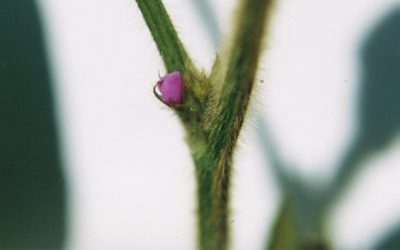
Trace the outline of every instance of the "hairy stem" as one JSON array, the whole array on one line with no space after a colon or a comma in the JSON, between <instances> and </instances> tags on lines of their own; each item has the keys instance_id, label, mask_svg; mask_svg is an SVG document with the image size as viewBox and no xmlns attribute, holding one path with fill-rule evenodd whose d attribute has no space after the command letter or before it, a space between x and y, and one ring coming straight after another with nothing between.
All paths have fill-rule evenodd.
<instances>
[{"instance_id":1,"label":"hairy stem","mask_svg":"<svg viewBox=\"0 0 400 250\"><path fill-rule=\"evenodd\" d=\"M202 250L224 250L228 248L229 240L229 192L231 171L234 151L249 103L262 48L262 42L265 31L267 17L271 9L273 0L242 0L237 15L237 22L233 32L233 38L228 53L221 61L215 60L222 67L213 67L217 72L211 73L219 76L216 78L204 77L196 72L183 46L178 37L165 9L160 0L136 0L160 52L168 71L178 70L184 72L185 88L185 100L182 107L174 109L180 116L187 133L188 142L195 165L198 194L198 248Z\"/></svg>"},{"instance_id":2,"label":"hairy stem","mask_svg":"<svg viewBox=\"0 0 400 250\"><path fill-rule=\"evenodd\" d=\"M212 148L213 157L219 161L224 158L224 155L230 154L236 143L246 113L254 83L258 63L261 53L263 36L268 12L271 8L272 0L243 0L238 17L238 24L235 28L235 32L227 62L227 70L223 79L223 85L217 107L215 118L211 123L210 144Z\"/></svg>"},{"instance_id":3,"label":"hairy stem","mask_svg":"<svg viewBox=\"0 0 400 250\"><path fill-rule=\"evenodd\" d=\"M184 47L180 40L169 16L161 0L136 0L147 25L151 33L167 69L168 73L177 70L184 73L192 64Z\"/></svg>"},{"instance_id":4,"label":"hairy stem","mask_svg":"<svg viewBox=\"0 0 400 250\"><path fill-rule=\"evenodd\" d=\"M223 80L222 87L214 118L211 123L206 156L202 159L208 165L198 164L198 179L201 184L199 190L199 205L208 206L207 214L200 213L200 228L209 231L199 233L205 237L200 238L200 249L226 249L229 241L229 191L233 154L249 103L251 93L262 48L262 42L267 18L273 1L265 0L244 0L241 4L238 15L238 22L235 28L231 47L227 60L227 70ZM211 191L211 196L202 193ZM201 218L202 215L209 218ZM210 241L207 237L212 237Z\"/></svg>"}]
</instances>

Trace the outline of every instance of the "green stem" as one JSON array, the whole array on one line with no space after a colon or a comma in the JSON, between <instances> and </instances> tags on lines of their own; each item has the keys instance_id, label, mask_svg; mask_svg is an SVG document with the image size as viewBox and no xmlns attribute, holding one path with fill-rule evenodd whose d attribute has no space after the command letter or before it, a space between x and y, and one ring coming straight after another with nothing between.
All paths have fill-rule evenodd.
<instances>
[{"instance_id":1,"label":"green stem","mask_svg":"<svg viewBox=\"0 0 400 250\"><path fill-rule=\"evenodd\" d=\"M233 39L228 54L221 61L217 60L219 67L213 67L217 72L211 73L218 75L218 78L206 77L196 72L183 46L178 37L165 9L160 0L136 0L160 52L168 71L179 70L184 75L185 87L185 100L181 108L174 108L178 113L186 129L188 141L196 169L196 175L198 194L198 248L202 250L224 250L228 248L229 238L229 193L232 164L234 151L249 103L262 48L262 42L266 26L266 22L273 0L242 0L237 16L237 24L233 33Z\"/></svg>"},{"instance_id":2,"label":"green stem","mask_svg":"<svg viewBox=\"0 0 400 250\"><path fill-rule=\"evenodd\" d=\"M187 68L192 66L192 63L182 43L181 42L169 16L161 0L136 0L147 25L151 33L167 69L168 72L177 71L183 72L187 71Z\"/></svg>"},{"instance_id":3,"label":"green stem","mask_svg":"<svg viewBox=\"0 0 400 250\"><path fill-rule=\"evenodd\" d=\"M200 211L200 229L205 231L200 233L200 249L207 250L211 249L220 250L227 249L229 238L229 198L231 171L234 151L249 103L251 92L253 88L256 72L262 49L262 42L267 18L272 6L272 1L266 0L243 0L239 9L238 22L235 28L230 52L227 58L227 69L223 79L221 92L217 104L214 118L211 122L208 140L208 147L205 156L200 162L197 167L198 180L200 184L199 191L199 200L200 208L207 207L206 211Z\"/></svg>"},{"instance_id":4,"label":"green stem","mask_svg":"<svg viewBox=\"0 0 400 250\"><path fill-rule=\"evenodd\" d=\"M230 155L235 146L248 106L252 90L254 85L254 81L262 48L262 42L266 24L267 15L272 6L272 1L268 0L243 0L238 17L238 21L227 62L227 69L222 81L223 84L217 107L215 118L211 124L210 143L213 153L213 157L219 161L228 154Z\"/></svg>"},{"instance_id":5,"label":"green stem","mask_svg":"<svg viewBox=\"0 0 400 250\"><path fill-rule=\"evenodd\" d=\"M204 137L201 128L201 116L203 115L207 102L208 96L209 82L204 75L195 68L184 47L161 0L136 0L136 1L155 42L168 72L177 71L181 73L184 80L184 104L178 107L172 107L177 113L189 135L195 134L195 138Z\"/></svg>"}]
</instances>

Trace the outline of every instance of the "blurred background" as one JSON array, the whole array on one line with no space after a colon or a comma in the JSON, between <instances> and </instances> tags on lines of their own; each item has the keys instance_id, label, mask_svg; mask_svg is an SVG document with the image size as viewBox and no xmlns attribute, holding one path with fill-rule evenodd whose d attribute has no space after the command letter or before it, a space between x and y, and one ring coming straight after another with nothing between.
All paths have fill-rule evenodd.
<instances>
[{"instance_id":1,"label":"blurred background","mask_svg":"<svg viewBox=\"0 0 400 250\"><path fill-rule=\"evenodd\" d=\"M0 212L0 249L193 249L195 245L195 189L193 167L180 125L174 114L153 97L152 88L160 75L166 74L154 43L134 0L5 0L0 2ZM327 229L335 249L400 249L400 143L398 130L400 126L400 2L396 0L355 0L351 1L281 0L277 4L263 58L257 78L258 83L245 127L242 131L234 170L231 223L233 232L232 249L264 249L282 199L281 184L275 172L283 171L290 179L315 189L328 190L322 194L330 208ZM209 72L220 37L229 33L237 0L206 1L202 0L164 0L165 4L184 42L195 61ZM275 167L274 158L279 158L279 171Z\"/></svg>"}]
</instances>

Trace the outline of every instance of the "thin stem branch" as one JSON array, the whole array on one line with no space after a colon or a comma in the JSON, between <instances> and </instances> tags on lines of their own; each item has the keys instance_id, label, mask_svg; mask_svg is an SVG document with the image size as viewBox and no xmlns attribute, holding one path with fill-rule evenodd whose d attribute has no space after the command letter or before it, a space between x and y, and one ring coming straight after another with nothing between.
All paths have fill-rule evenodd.
<instances>
[{"instance_id":1,"label":"thin stem branch","mask_svg":"<svg viewBox=\"0 0 400 250\"><path fill-rule=\"evenodd\" d=\"M136 0L147 25L151 33L167 69L168 73L177 70L184 73L188 67L192 67L192 63L182 43L181 42L169 16L161 0Z\"/></svg>"},{"instance_id":2,"label":"thin stem branch","mask_svg":"<svg viewBox=\"0 0 400 250\"><path fill-rule=\"evenodd\" d=\"M177 107L170 107L177 113L190 137L191 136L198 138L204 137L201 128L201 118L207 105L209 82L204 75L195 68L182 43L179 38L171 20L161 0L136 0L136 1L160 53L168 72L179 71L184 79L184 103Z\"/></svg>"},{"instance_id":3,"label":"thin stem branch","mask_svg":"<svg viewBox=\"0 0 400 250\"><path fill-rule=\"evenodd\" d=\"M261 46L266 25L266 20L273 1L269 0L243 0L238 17L238 24L235 28L235 32L230 51L230 55L227 62L227 71L223 80L223 85L217 108L217 112L211 126L211 131L210 142L215 159L221 159L222 156L233 149L238 137L240 129L243 123L249 102L251 93L254 85L254 81L262 48Z\"/></svg>"},{"instance_id":4,"label":"thin stem branch","mask_svg":"<svg viewBox=\"0 0 400 250\"><path fill-rule=\"evenodd\" d=\"M227 249L229 238L229 211L228 207L229 201L229 192L233 154L249 103L251 93L262 48L262 42L265 31L267 17L272 7L272 0L243 0L239 9L238 22L235 28L230 52L227 62L227 70L224 78L215 116L211 123L208 144L209 146L204 161L209 164L198 166L199 183L204 183L200 187L199 200L200 205L208 203L211 208L209 218L201 218L202 214L200 212L200 223L209 225L201 225L201 229L211 230L211 232L203 232L204 236L211 233L212 241L206 238L204 242L200 242L201 249ZM210 190L213 196L201 194Z\"/></svg>"}]
</instances>

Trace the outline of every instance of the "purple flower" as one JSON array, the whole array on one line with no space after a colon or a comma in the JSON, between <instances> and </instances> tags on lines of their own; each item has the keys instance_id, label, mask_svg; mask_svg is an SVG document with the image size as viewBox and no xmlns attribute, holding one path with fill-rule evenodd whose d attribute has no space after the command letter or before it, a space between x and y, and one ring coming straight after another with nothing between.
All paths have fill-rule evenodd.
<instances>
[{"instance_id":1,"label":"purple flower","mask_svg":"<svg viewBox=\"0 0 400 250\"><path fill-rule=\"evenodd\" d=\"M183 81L180 72L176 71L175 71L168 74L163 77L157 82L156 86L161 94L161 96L160 96L156 94L157 97L163 101L161 102L163 102L168 105L172 105L181 104L183 100Z\"/></svg>"}]
</instances>

